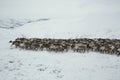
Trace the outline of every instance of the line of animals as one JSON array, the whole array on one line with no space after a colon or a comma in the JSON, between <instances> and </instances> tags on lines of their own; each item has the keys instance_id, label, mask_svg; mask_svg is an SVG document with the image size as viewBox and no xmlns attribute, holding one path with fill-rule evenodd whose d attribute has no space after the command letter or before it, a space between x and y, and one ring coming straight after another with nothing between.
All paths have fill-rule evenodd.
<instances>
[{"instance_id":1,"label":"line of animals","mask_svg":"<svg viewBox=\"0 0 120 80\"><path fill-rule=\"evenodd\" d=\"M111 54L115 54L119 56L120 54L120 40L118 39L106 39L98 38L92 39L86 38L70 39L59 39L43 38L44 39L38 38L28 38L30 39L24 38L17 38L13 41L9 41L9 44L10 42L12 47L14 45L15 48L19 48L29 50L39 50L43 51L44 50L58 52L63 52L71 50L75 52L80 52L82 53L90 51L98 52L103 53Z\"/></svg>"}]
</instances>

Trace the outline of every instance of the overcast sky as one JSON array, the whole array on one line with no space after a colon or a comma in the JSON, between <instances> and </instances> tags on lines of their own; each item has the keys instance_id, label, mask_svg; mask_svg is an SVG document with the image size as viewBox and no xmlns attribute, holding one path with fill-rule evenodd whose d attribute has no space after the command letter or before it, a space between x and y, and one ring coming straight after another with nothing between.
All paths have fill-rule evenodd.
<instances>
[{"instance_id":1,"label":"overcast sky","mask_svg":"<svg viewBox=\"0 0 120 80\"><path fill-rule=\"evenodd\" d=\"M75 14L78 13L79 9L78 11L79 4L79 0L78 1L76 0L0 0L0 14L3 15L3 14L6 15L26 15L24 16L29 15L35 16L40 15L44 16L51 15L53 16L54 15L71 14Z\"/></svg>"},{"instance_id":2,"label":"overcast sky","mask_svg":"<svg viewBox=\"0 0 120 80\"><path fill-rule=\"evenodd\" d=\"M80 16L84 15L93 14L97 15L98 13L101 14L119 14L120 12L120 0L0 0L0 15L3 16L34 16L32 17L38 16L42 17L43 15L43 17L56 16L69 16L67 15L71 16L80 15Z\"/></svg>"}]
</instances>

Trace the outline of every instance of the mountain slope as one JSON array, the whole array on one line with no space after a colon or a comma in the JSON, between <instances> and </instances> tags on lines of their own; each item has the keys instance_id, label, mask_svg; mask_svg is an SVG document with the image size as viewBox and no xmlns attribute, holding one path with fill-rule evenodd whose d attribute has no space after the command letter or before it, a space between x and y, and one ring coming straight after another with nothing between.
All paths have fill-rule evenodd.
<instances>
[{"instance_id":1,"label":"mountain slope","mask_svg":"<svg viewBox=\"0 0 120 80\"><path fill-rule=\"evenodd\" d=\"M113 55L102 54L94 52L84 53L76 53L69 51L70 52L57 53L44 51L40 51L22 50L18 48L15 48L8 43L11 40L13 40L18 37L24 37L31 38L35 37L44 38L96 38L116 38L120 39L120 22L119 24L120 18L120 1L118 0L89 0L91 1L85 0L43 0L9 0L11 1L5 0L0 0L0 16L13 17L20 17L23 19L16 19L12 18L8 19L0 19L0 80L120 80L120 57ZM47 17L49 18L44 18ZM15 29L10 29L13 28Z\"/></svg>"}]
</instances>

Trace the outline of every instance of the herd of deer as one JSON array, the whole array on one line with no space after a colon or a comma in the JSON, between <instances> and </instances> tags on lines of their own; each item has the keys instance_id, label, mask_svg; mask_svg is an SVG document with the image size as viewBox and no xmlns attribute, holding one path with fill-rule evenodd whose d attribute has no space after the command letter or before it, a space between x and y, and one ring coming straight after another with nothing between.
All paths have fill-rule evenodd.
<instances>
[{"instance_id":1,"label":"herd of deer","mask_svg":"<svg viewBox=\"0 0 120 80\"><path fill-rule=\"evenodd\" d=\"M49 39L45 38L42 39L38 38L28 38L30 39L24 38L19 38L15 39L15 41L9 41L11 44L12 47L13 45L17 48L25 49L30 50L45 50L49 51L62 52L71 50L75 52L79 52L83 53L87 51L93 51L102 53L113 54L120 55L120 40L118 39L104 39L100 38L90 39L86 38L70 39L53 39L47 38Z\"/></svg>"}]
</instances>

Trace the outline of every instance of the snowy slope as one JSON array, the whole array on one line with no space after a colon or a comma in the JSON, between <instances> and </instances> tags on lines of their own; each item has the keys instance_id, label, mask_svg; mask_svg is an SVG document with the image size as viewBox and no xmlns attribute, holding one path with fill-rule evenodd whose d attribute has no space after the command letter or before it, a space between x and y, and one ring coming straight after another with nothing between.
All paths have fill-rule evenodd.
<instances>
[{"instance_id":1,"label":"snowy slope","mask_svg":"<svg viewBox=\"0 0 120 80\"><path fill-rule=\"evenodd\" d=\"M100 22L95 21L94 19L91 23L91 20L89 20L89 21L77 18L73 19L75 18L67 18L69 19L63 18L64 19L57 18L59 19L52 19L48 21L42 22L37 22L29 24L27 24L22 27L17 28L17 29L14 31L19 32L27 37L34 37L47 38L45 37L54 38L79 38L81 37L86 38L84 37L93 38L118 38L119 40L120 36L119 37L120 33L118 25L117 27L113 27L110 25L114 24L112 22L117 22L114 20L115 21L111 20L113 21L108 23L110 24L105 25ZM96 24L100 24L101 23L101 25L94 26L94 23ZM117 24L119 24L120 25L119 21ZM88 18L92 19L91 17ZM104 22L105 19L102 21ZM108 18L107 20L109 20ZM92 22L94 21L96 22Z\"/></svg>"},{"instance_id":2,"label":"snowy slope","mask_svg":"<svg viewBox=\"0 0 120 80\"><path fill-rule=\"evenodd\" d=\"M38 22L27 24L25 25L12 30L11 29L7 30L1 28L0 30L1 40L0 45L2 45L0 48L0 74L0 79L3 80L35 80L67 80L65 79L74 80L97 80L95 79L102 80L119 80L120 78L120 58L114 55L109 55L96 53L92 52L83 54L70 52L64 53L51 53L44 51L28 51L17 49L10 49L10 45L7 41L12 40L18 37L24 37L22 36L29 37L39 37L43 38L45 37L50 38L48 37L57 38L75 38L80 36L78 35L82 35L82 37L102 37L117 38L119 31L117 32L111 31L107 33L105 32L110 30L101 30L98 32L96 31L97 34L92 33L92 34L85 35L83 31L82 33L78 32L77 28L72 28L74 29L71 29L72 27L69 23L75 22L75 24L77 20L73 21L74 20L69 20L63 19L63 22L61 19L53 20L52 20L45 22ZM64 26L67 25L71 26L71 28L67 27ZM82 31L82 28L79 27L79 30ZM58 27L56 29L56 26L60 26ZM62 24L59 23L64 23ZM76 29L76 33L75 30L75 29Z\"/></svg>"},{"instance_id":3,"label":"snowy slope","mask_svg":"<svg viewBox=\"0 0 120 80\"><path fill-rule=\"evenodd\" d=\"M8 42L11 39L15 38L17 36L21 36L14 33L18 33L16 32L11 32L11 30L8 30L0 29L1 39L0 45L2 45L0 48L0 79L3 80L22 80L20 79L27 80L67 80L65 79L74 80L97 80L95 79L102 80L119 80L120 78L120 58L114 55L110 55L95 53L94 52L86 53L83 54L70 52L64 53L51 53L44 51L28 51L17 49L10 49L10 46ZM63 34L62 36L64 36Z\"/></svg>"},{"instance_id":4,"label":"snowy slope","mask_svg":"<svg viewBox=\"0 0 120 80\"><path fill-rule=\"evenodd\" d=\"M120 39L120 22L119 24L120 18L120 1L118 0L90 0L92 1L84 0L43 0L45 1L39 0L18 0L20 1L14 0L9 1L7 0L1 0L0 3L0 12L1 10L0 16L12 17L14 18L6 19L0 19L0 26L6 27L7 28L13 26L13 25L18 26L16 23L23 24L24 22L24 25L18 25L21 27L17 27L14 29L8 29L0 28L0 80L120 80L120 57L113 55L102 54L93 52L85 53L76 53L70 52L58 53L42 51L35 51L23 50L12 48L10 47L9 40L13 40L18 37L24 37L31 38L29 37L50 38L81 38L79 37L85 38L83 37L92 38L116 38ZM29 20L33 21L32 23L26 24ZM50 18L50 20L47 20L46 17ZM46 20L48 21L41 21L41 19ZM19 17L21 18L23 19L19 19Z\"/></svg>"},{"instance_id":5,"label":"snowy slope","mask_svg":"<svg viewBox=\"0 0 120 80\"><path fill-rule=\"evenodd\" d=\"M14 28L22 26L26 24L35 22L46 21L50 19L48 18L46 18L34 20L29 19L17 18L0 18L0 28L7 29L14 29Z\"/></svg>"}]
</instances>

